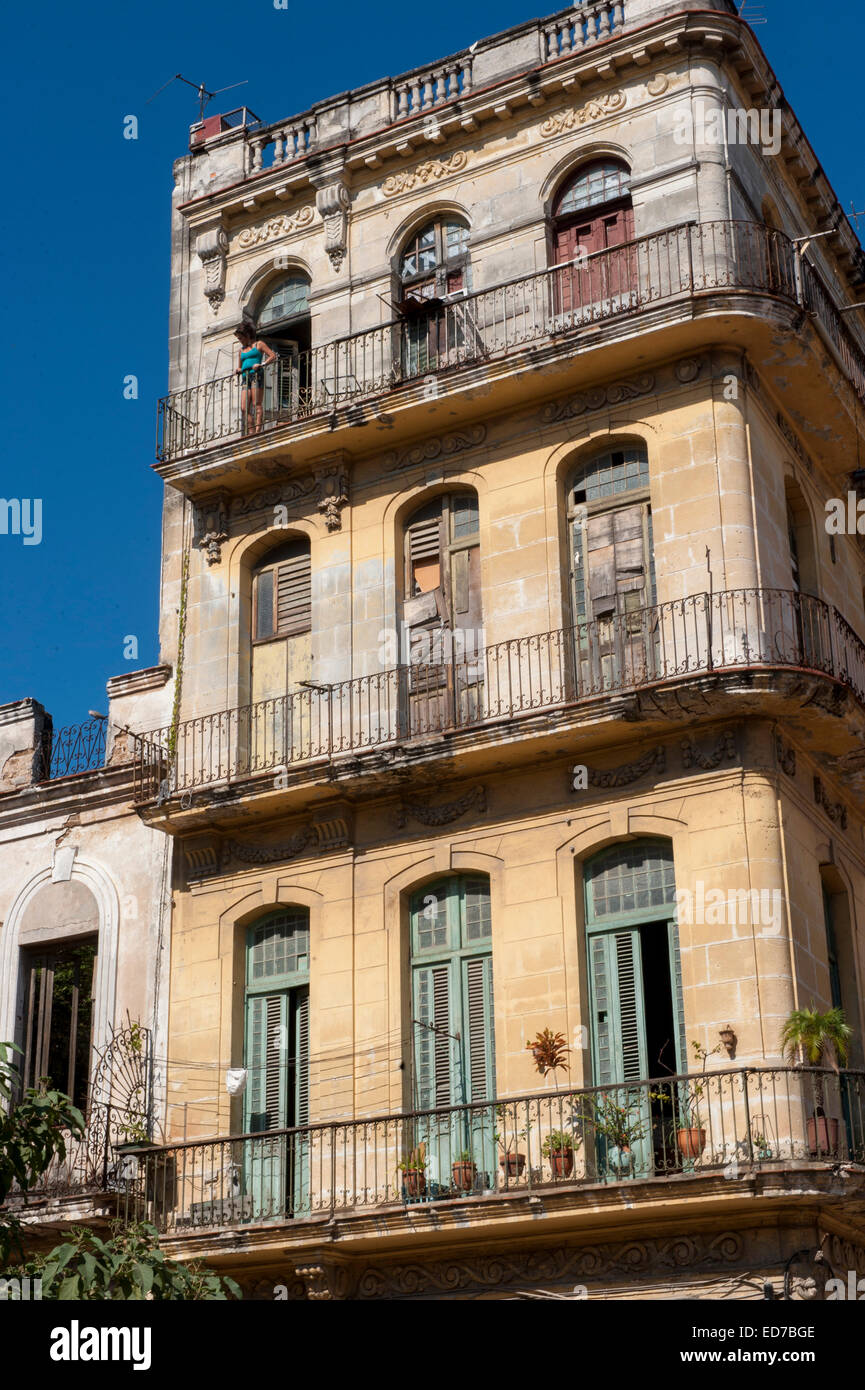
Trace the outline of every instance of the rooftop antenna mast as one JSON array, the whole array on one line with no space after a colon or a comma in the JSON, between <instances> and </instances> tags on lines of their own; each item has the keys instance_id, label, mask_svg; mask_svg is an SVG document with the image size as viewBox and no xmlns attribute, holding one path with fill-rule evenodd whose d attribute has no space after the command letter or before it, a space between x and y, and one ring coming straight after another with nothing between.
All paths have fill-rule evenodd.
<instances>
[{"instance_id":1,"label":"rooftop antenna mast","mask_svg":"<svg viewBox=\"0 0 865 1390\"><path fill-rule=\"evenodd\" d=\"M739 17L746 21L750 25L762 24L768 22L766 16L760 13L752 13L748 12L752 9L752 0L736 0ZM762 10L763 6L759 5L757 10Z\"/></svg>"},{"instance_id":2,"label":"rooftop antenna mast","mask_svg":"<svg viewBox=\"0 0 865 1390\"><path fill-rule=\"evenodd\" d=\"M167 80L148 100L146 104L150 103L168 86L178 80L193 88L197 92L199 100L199 120L203 122L206 105L217 95L225 91L234 89L242 85L248 85L248 79L213 91L207 90L203 83L199 84L188 79L179 73Z\"/></svg>"}]
</instances>

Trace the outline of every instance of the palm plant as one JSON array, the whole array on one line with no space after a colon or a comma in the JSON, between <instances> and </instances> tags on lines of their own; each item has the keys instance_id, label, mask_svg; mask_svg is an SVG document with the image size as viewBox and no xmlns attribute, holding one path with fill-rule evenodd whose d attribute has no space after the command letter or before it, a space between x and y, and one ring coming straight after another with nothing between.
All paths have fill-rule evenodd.
<instances>
[{"instance_id":1,"label":"palm plant","mask_svg":"<svg viewBox=\"0 0 865 1390\"><path fill-rule=\"evenodd\" d=\"M557 1085L555 1073L559 1069L570 1070L565 1059L570 1050L565 1037L561 1032L554 1033L549 1027L537 1033L534 1039L526 1043L526 1048L532 1052L536 1068L545 1078L551 1070Z\"/></svg>"},{"instance_id":2,"label":"palm plant","mask_svg":"<svg viewBox=\"0 0 865 1390\"><path fill-rule=\"evenodd\" d=\"M850 1042L853 1032L841 1008L834 1007L823 1013L819 1012L813 1003L809 1008L794 1010L785 1021L781 1035L781 1049L783 1057L795 1063L798 1054L804 1057L804 1064L818 1068L828 1063L836 1071L847 1062ZM824 1113L824 1077L818 1073L815 1078L815 1105L818 1116Z\"/></svg>"}]
</instances>

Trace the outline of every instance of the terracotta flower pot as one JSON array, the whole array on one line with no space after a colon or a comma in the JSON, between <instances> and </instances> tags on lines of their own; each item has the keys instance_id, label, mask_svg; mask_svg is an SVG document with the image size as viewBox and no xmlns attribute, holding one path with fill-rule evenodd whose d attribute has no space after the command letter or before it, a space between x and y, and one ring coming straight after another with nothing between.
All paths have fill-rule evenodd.
<instances>
[{"instance_id":1,"label":"terracotta flower pot","mask_svg":"<svg viewBox=\"0 0 865 1390\"><path fill-rule=\"evenodd\" d=\"M833 1156L837 1154L838 1148L839 1121L835 1118L829 1118L821 1115L809 1118L807 1126L809 1149L812 1156Z\"/></svg>"},{"instance_id":2,"label":"terracotta flower pot","mask_svg":"<svg viewBox=\"0 0 865 1390\"><path fill-rule=\"evenodd\" d=\"M452 1164L452 1174L454 1187L462 1191L470 1191L474 1185L476 1173L476 1165L471 1161L459 1161Z\"/></svg>"},{"instance_id":3,"label":"terracotta flower pot","mask_svg":"<svg viewBox=\"0 0 865 1390\"><path fill-rule=\"evenodd\" d=\"M556 1149L550 1151L550 1158L554 1175L557 1177L567 1177L573 1172L574 1160L573 1150L569 1149Z\"/></svg>"},{"instance_id":4,"label":"terracotta flower pot","mask_svg":"<svg viewBox=\"0 0 865 1390\"><path fill-rule=\"evenodd\" d=\"M426 1181L425 1172L421 1169L405 1169L403 1172L403 1180L407 1197L416 1197L424 1195L426 1188Z\"/></svg>"},{"instance_id":5,"label":"terracotta flower pot","mask_svg":"<svg viewBox=\"0 0 865 1390\"><path fill-rule=\"evenodd\" d=\"M510 1153L500 1158L500 1165L507 1173L508 1177L521 1176L526 1166L526 1155L522 1153Z\"/></svg>"},{"instance_id":6,"label":"terracotta flower pot","mask_svg":"<svg viewBox=\"0 0 865 1390\"><path fill-rule=\"evenodd\" d=\"M696 1159L702 1154L706 1143L706 1131L698 1127L683 1127L678 1130L677 1139L679 1150L685 1158Z\"/></svg>"}]
</instances>

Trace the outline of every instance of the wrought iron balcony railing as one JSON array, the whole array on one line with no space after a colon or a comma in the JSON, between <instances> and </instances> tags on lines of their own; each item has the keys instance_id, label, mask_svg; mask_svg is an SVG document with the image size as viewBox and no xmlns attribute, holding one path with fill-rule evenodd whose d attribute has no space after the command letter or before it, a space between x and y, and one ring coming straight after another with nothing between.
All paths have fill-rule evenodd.
<instances>
[{"instance_id":1,"label":"wrought iron balcony railing","mask_svg":"<svg viewBox=\"0 0 865 1390\"><path fill-rule=\"evenodd\" d=\"M470 1196L519 1195L652 1179L680 1182L721 1171L730 1178L775 1164L865 1162L865 1076L863 1072L761 1066L579 1089L568 1088L512 1098L166 1145L126 1156L127 1218L151 1220L161 1231L172 1233L427 1204Z\"/></svg>"},{"instance_id":2,"label":"wrought iron balcony railing","mask_svg":"<svg viewBox=\"0 0 865 1390\"><path fill-rule=\"evenodd\" d=\"M44 738L38 757L35 781L46 781L80 773L93 771L105 766L107 721L103 719L92 719L79 724L54 730Z\"/></svg>"},{"instance_id":3,"label":"wrought iron balcony railing","mask_svg":"<svg viewBox=\"0 0 865 1390\"><path fill-rule=\"evenodd\" d=\"M865 399L865 355L813 268L800 263L792 243L782 234L754 222L685 224L476 292L460 292L431 308L331 342L261 368L262 419L251 401L247 403L240 376L235 373L175 392L159 401L158 457L164 463L216 444L353 406L355 424L363 419L363 401L405 384L472 365L505 358L532 345L550 342L590 325L621 318L675 300L718 291L767 293L806 307L824 326L860 395Z\"/></svg>"},{"instance_id":4,"label":"wrought iron balcony railing","mask_svg":"<svg viewBox=\"0 0 865 1390\"><path fill-rule=\"evenodd\" d=\"M865 646L836 610L815 597L782 590L741 589L694 596L542 634L512 639L477 650L458 650L459 633L444 632L426 660L324 686L307 685L280 697L204 715L134 737L134 796L139 805L216 784L439 734L494 726L500 721L549 713L586 702L707 674L757 668L792 668L821 672L847 685L865 704Z\"/></svg>"}]
</instances>

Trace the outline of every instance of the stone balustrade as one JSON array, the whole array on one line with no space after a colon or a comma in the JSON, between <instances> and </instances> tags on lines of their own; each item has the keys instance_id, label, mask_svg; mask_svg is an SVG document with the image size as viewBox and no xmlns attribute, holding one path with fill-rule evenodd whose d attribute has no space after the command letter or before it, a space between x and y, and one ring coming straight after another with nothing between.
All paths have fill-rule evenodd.
<instances>
[{"instance_id":1,"label":"stone balustrade","mask_svg":"<svg viewBox=\"0 0 865 1390\"><path fill-rule=\"evenodd\" d=\"M472 57L467 53L434 68L415 72L404 78L395 79L392 84L393 114L395 119L405 118L433 108L461 96L467 95L472 86Z\"/></svg>"},{"instance_id":2,"label":"stone balustrade","mask_svg":"<svg viewBox=\"0 0 865 1390\"><path fill-rule=\"evenodd\" d=\"M603 40L623 28L625 20L623 0L595 0L595 2L581 5L558 17L552 22L543 27L541 34L541 61L545 62L579 50L597 41Z\"/></svg>"}]
</instances>

